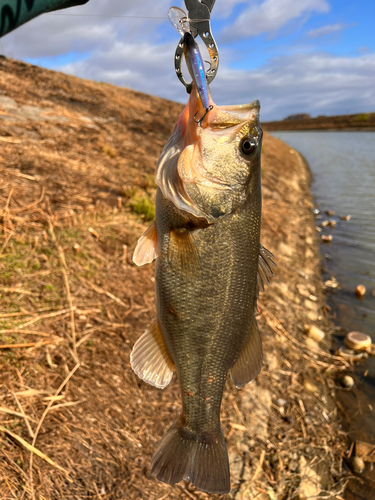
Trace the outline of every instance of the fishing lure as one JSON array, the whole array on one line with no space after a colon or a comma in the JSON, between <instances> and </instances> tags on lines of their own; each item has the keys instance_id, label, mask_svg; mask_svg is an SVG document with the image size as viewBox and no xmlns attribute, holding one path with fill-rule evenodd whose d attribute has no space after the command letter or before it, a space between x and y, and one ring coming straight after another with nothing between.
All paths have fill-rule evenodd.
<instances>
[{"instance_id":1,"label":"fishing lure","mask_svg":"<svg viewBox=\"0 0 375 500\"><path fill-rule=\"evenodd\" d=\"M183 10L176 7L169 8L168 16L171 23L175 27L182 37L181 43L183 46L183 51L189 72L196 86L202 104L205 110L204 114L199 120L195 120L197 124L201 124L209 111L213 109L213 105L209 105L209 97L208 86L204 64L198 45L195 41L191 31L191 26L188 18L186 14Z\"/></svg>"}]
</instances>

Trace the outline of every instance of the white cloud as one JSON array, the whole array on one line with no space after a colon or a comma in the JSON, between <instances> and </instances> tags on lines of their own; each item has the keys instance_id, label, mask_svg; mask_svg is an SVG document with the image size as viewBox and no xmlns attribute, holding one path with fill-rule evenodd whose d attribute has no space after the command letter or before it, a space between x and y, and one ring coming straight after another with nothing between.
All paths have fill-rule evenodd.
<instances>
[{"instance_id":1,"label":"white cloud","mask_svg":"<svg viewBox=\"0 0 375 500\"><path fill-rule=\"evenodd\" d=\"M260 5L251 5L243 11L232 25L225 28L222 33L222 37L227 40L232 39L247 38L265 33L276 32L293 20L297 19L304 15L314 12L329 12L329 5L326 0L264 0Z\"/></svg>"},{"instance_id":2,"label":"white cloud","mask_svg":"<svg viewBox=\"0 0 375 500\"><path fill-rule=\"evenodd\" d=\"M173 57L178 37L168 22L160 29L163 20L134 19L102 17L87 17L91 15L129 15L155 17L165 17L172 0L145 0L138 2L131 0L91 0L84 6L66 11L70 14L87 14L83 17L67 16L41 16L2 39L6 55L21 59L62 55L73 51L78 54L76 60L58 68L64 72L97 81L105 81L169 99L186 102L188 95L174 74ZM278 119L299 112L307 112L313 115L324 114L339 114L371 111L371 104L375 102L375 54L366 52L367 48L362 48L356 57L341 57L324 53L290 54L271 59L266 63L250 71L230 68L234 54L239 65L238 55L233 45L227 47L223 41L219 44L221 59L218 75L211 86L213 98L217 104L232 104L249 102L258 98L262 103L262 120ZM313 11L327 13L329 6L326 0L264 0L260 3L237 0L223 0L214 5L218 16L230 11L237 4L246 2L247 6L229 32L236 31L241 38L261 33L274 33L292 20L306 16ZM164 27L168 32L173 36L163 37ZM182 0L178 0L177 5L182 6Z\"/></svg>"},{"instance_id":3,"label":"white cloud","mask_svg":"<svg viewBox=\"0 0 375 500\"><path fill-rule=\"evenodd\" d=\"M142 2L135 2L131 0L90 0L86 5L43 15L22 26L4 37L2 41L5 53L19 59L49 57L69 52L84 53L88 51L108 49L119 39L137 41L152 40L157 43L156 29L167 20L167 12L170 5L170 0L142 0ZM118 16L138 16L148 18L163 18L161 19L144 19L120 17Z\"/></svg>"},{"instance_id":4,"label":"white cloud","mask_svg":"<svg viewBox=\"0 0 375 500\"><path fill-rule=\"evenodd\" d=\"M305 34L310 38L317 38L325 36L334 33L340 32L347 28L348 26L344 24L340 23L335 23L337 24L323 26L319 28L312 30L309 31Z\"/></svg>"},{"instance_id":5,"label":"white cloud","mask_svg":"<svg viewBox=\"0 0 375 500\"><path fill-rule=\"evenodd\" d=\"M279 119L298 112L307 112L314 116L321 114L333 115L375 110L375 88L372 84L375 79L375 53L353 57L341 57L323 53L313 54L296 54L286 57L278 57L261 67L253 71L234 71L223 67L218 75L216 85L220 85L217 101L222 103L231 102L236 103L250 101L257 98L262 102L262 120Z\"/></svg>"}]
</instances>

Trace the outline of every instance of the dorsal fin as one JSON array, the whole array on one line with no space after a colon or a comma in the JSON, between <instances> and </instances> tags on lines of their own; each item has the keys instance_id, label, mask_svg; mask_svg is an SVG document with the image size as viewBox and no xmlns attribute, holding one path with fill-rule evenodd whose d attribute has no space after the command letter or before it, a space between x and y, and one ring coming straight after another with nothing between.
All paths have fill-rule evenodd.
<instances>
[{"instance_id":1,"label":"dorsal fin","mask_svg":"<svg viewBox=\"0 0 375 500\"><path fill-rule=\"evenodd\" d=\"M274 255L264 247L260 244L260 249L258 263L257 285L256 290L256 297L258 297L260 292L263 292L265 284L269 284L271 279L275 276L272 270L272 267L276 267L276 265L273 261Z\"/></svg>"}]
</instances>

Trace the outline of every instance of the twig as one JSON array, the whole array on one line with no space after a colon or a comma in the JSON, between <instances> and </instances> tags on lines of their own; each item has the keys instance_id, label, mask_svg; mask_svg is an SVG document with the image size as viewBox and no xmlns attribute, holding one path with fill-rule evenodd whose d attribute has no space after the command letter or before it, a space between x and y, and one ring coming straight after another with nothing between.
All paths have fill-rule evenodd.
<instances>
[{"instance_id":1,"label":"twig","mask_svg":"<svg viewBox=\"0 0 375 500\"><path fill-rule=\"evenodd\" d=\"M8 211L9 204L15 188L13 187L12 187L8 196L5 207L4 208L5 213L7 211Z\"/></svg>"},{"instance_id":2,"label":"twig","mask_svg":"<svg viewBox=\"0 0 375 500\"><path fill-rule=\"evenodd\" d=\"M120 305L128 309L129 309L128 305L127 305L114 295L111 293L95 285L84 278L83 277L79 277L79 279L82 283L90 288L96 292L100 294L104 294L106 295ZM129 310L130 314L131 310Z\"/></svg>"},{"instance_id":3,"label":"twig","mask_svg":"<svg viewBox=\"0 0 375 500\"><path fill-rule=\"evenodd\" d=\"M40 419L38 423L32 443L33 448L34 447L40 430L45 418L53 403L53 400L50 400ZM81 365L77 363L67 376L59 387L55 392L54 396L57 396L66 385L70 379ZM33 453L30 456L29 468L30 472L30 482L32 489L32 495L35 500L33 482L33 472L32 468L33 462ZM67 475L68 480L73 483L73 481ZM63 469L62 470L68 474L68 472Z\"/></svg>"},{"instance_id":4,"label":"twig","mask_svg":"<svg viewBox=\"0 0 375 500\"><path fill-rule=\"evenodd\" d=\"M32 418L27 416L23 413L20 413L16 411L9 409L5 407L0 406L0 413L5 413L11 415L12 415L30 420L34 421L35 422Z\"/></svg>"},{"instance_id":5,"label":"twig","mask_svg":"<svg viewBox=\"0 0 375 500\"><path fill-rule=\"evenodd\" d=\"M7 434L24 446L25 448L31 452L31 458L34 454L40 457L49 463L49 464L65 473L67 477L67 480L71 483L73 482L69 475L68 471L59 465L42 452L26 441L22 438L16 434L0 425L0 431L1 431Z\"/></svg>"},{"instance_id":6,"label":"twig","mask_svg":"<svg viewBox=\"0 0 375 500\"><path fill-rule=\"evenodd\" d=\"M31 316L35 314L36 313L28 312L18 312L14 313L8 313L0 314L0 318L16 317L21 316L26 316L30 315Z\"/></svg>"},{"instance_id":7,"label":"twig","mask_svg":"<svg viewBox=\"0 0 375 500\"><path fill-rule=\"evenodd\" d=\"M2 287L1 290L5 292L12 293L18 293L30 295L39 295L36 293L25 290L23 290L19 288L14 288Z\"/></svg>"},{"instance_id":8,"label":"twig","mask_svg":"<svg viewBox=\"0 0 375 500\"><path fill-rule=\"evenodd\" d=\"M12 392L13 396L15 399L21 413L22 414L29 432L30 437L32 438L34 437L34 433L31 427L29 422L29 418L26 415L21 404L16 395L14 392Z\"/></svg>"},{"instance_id":9,"label":"twig","mask_svg":"<svg viewBox=\"0 0 375 500\"><path fill-rule=\"evenodd\" d=\"M45 337L51 337L51 334L44 332L35 331L29 330L7 329L3 329L5 330L0 330L0 334L15 334L15 333L19 334L19 333L27 335L37 335Z\"/></svg>"},{"instance_id":10,"label":"twig","mask_svg":"<svg viewBox=\"0 0 375 500\"><path fill-rule=\"evenodd\" d=\"M264 451L266 450L262 450L260 456L258 464L256 469L252 477L248 483L246 487L242 492L241 494L241 498L247 498L247 493L249 490L252 484L257 478L262 468L266 452Z\"/></svg>"},{"instance_id":11,"label":"twig","mask_svg":"<svg viewBox=\"0 0 375 500\"><path fill-rule=\"evenodd\" d=\"M53 344L56 343L50 340L42 340L38 342L28 343L12 344L8 344L0 345L0 349L4 349L21 348L28 348L37 346L41 346L49 344Z\"/></svg>"},{"instance_id":12,"label":"twig","mask_svg":"<svg viewBox=\"0 0 375 500\"><path fill-rule=\"evenodd\" d=\"M8 234L2 247L0 250L0 257L8 244L11 238L13 233L12 232L8 232L10 233Z\"/></svg>"},{"instance_id":13,"label":"twig","mask_svg":"<svg viewBox=\"0 0 375 500\"><path fill-rule=\"evenodd\" d=\"M254 482L258 476L262 468L266 452L264 451L266 450L262 450L257 467L250 481L250 484Z\"/></svg>"},{"instance_id":14,"label":"twig","mask_svg":"<svg viewBox=\"0 0 375 500\"><path fill-rule=\"evenodd\" d=\"M71 308L67 308L62 310L50 313L40 315L30 320L23 324L18 326L18 329L22 329L27 326L29 326L34 323L41 320L66 314L70 312L71 312ZM77 309L74 305L73 310L74 311Z\"/></svg>"},{"instance_id":15,"label":"twig","mask_svg":"<svg viewBox=\"0 0 375 500\"><path fill-rule=\"evenodd\" d=\"M76 341L76 336L75 321L73 304L68 276L66 270L68 268L66 263L65 256L63 249L59 244L56 238L54 231L53 226L49 219L49 229L51 237L57 249L59 257L62 267L62 271L68 302L70 309L70 314L72 337L72 344L74 356L73 356L77 364L79 362L77 354Z\"/></svg>"},{"instance_id":16,"label":"twig","mask_svg":"<svg viewBox=\"0 0 375 500\"><path fill-rule=\"evenodd\" d=\"M19 213L23 211L28 210L33 207L37 205L43 200L45 192L45 188L43 186L42 188L42 192L40 198L34 202L26 206L25 206L15 209L12 210L13 213Z\"/></svg>"}]
</instances>

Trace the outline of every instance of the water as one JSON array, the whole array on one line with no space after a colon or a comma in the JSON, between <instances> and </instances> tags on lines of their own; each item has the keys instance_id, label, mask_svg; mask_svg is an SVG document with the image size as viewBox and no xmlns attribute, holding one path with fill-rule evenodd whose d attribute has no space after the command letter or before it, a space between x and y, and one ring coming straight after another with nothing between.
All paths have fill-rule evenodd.
<instances>
[{"instance_id":1,"label":"water","mask_svg":"<svg viewBox=\"0 0 375 500\"><path fill-rule=\"evenodd\" d=\"M343 334L353 330L365 332L370 335L375 344L375 297L371 292L375 295L375 132L298 131L300 132L272 132L273 136L281 139L302 154L308 162L313 174L312 193L321 212L316 221L317 225L325 220L332 219L336 221L336 228L324 227L320 234L331 234L333 238L330 244L321 243L320 248L322 256L324 281L333 275L340 284L340 289L329 295L328 302L332 308L336 323L342 327ZM375 358L370 358L356 366L356 391L342 392L339 396L346 409L348 417L346 427L352 439L358 438L375 444ZM375 498L375 468L371 471L371 466L367 463L365 477L365 484L361 486L357 482L349 485L346 498ZM363 299L356 298L354 291L358 284L365 285L367 292ZM351 214L351 219L347 222L339 217ZM326 216L326 209L334 212L335 216Z\"/></svg>"}]
</instances>

